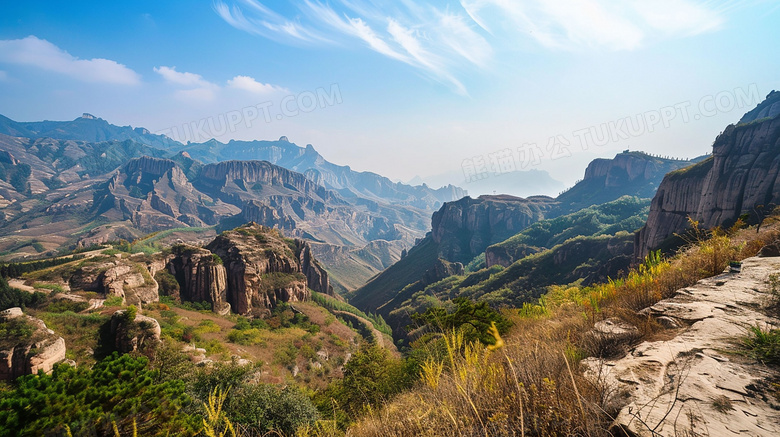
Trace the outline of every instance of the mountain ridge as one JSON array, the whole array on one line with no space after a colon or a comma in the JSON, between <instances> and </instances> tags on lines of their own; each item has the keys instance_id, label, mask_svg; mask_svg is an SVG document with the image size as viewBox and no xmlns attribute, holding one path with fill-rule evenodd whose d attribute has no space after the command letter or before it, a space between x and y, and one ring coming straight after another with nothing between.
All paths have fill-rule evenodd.
<instances>
[{"instance_id":1,"label":"mountain ridge","mask_svg":"<svg viewBox=\"0 0 780 437\"><path fill-rule=\"evenodd\" d=\"M713 142L711 157L693 166L675 171L666 175L652 201L647 223L636 235L635 254L636 259L644 257L649 251L664 246L672 245L675 235L684 233L689 227L689 218L698 222L702 228L709 229L719 226L728 227L745 214L748 222L757 223L769 212L770 206L780 204L780 92L774 91L753 110L749 112L736 124L729 125Z\"/></svg>"}]
</instances>

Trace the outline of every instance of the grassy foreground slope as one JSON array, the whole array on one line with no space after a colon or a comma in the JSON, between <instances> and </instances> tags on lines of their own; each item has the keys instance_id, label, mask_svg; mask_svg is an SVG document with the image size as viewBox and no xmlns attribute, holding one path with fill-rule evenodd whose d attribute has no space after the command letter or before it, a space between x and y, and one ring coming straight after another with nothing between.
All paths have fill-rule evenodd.
<instances>
[{"instance_id":1,"label":"grassy foreground slope","mask_svg":"<svg viewBox=\"0 0 780 437\"><path fill-rule=\"evenodd\" d=\"M491 346L465 342L459 333L443 333L447 353L440 359L430 358L422 364L422 381L413 389L386 402L382 408L370 411L349 430L352 436L437 436L460 435L498 436L509 435L541 435L612 436L617 431L609 428L620 407L620 393L616 393L596 375L587 376L580 372L579 361L587 357L607 358L620 356L639 341L674 336L671 331L640 311L703 278L720 273L733 261L752 256L766 243L778 243L780 227L775 219L773 224L763 227L758 234L755 228L708 234L699 233L700 238L666 260L655 253L621 279L590 286L553 287L536 304L526 304L520 311L512 310L505 312L515 323L514 329L502 337L495 333L496 344ZM771 365L780 357L780 350L768 346L780 338L780 331L759 329L759 333L745 334L749 340L734 338L734 352ZM591 335L594 324L608 319L621 321L637 327L633 335L620 337ZM780 398L780 392L776 387L774 396ZM723 408L725 415L731 408ZM777 311L770 307L764 311Z\"/></svg>"}]
</instances>

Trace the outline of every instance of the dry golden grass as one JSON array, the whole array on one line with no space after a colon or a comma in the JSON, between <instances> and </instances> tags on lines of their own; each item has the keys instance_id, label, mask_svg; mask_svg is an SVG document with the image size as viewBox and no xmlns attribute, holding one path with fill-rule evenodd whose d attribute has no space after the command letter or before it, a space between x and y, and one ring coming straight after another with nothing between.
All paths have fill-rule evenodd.
<instances>
[{"instance_id":1,"label":"dry golden grass","mask_svg":"<svg viewBox=\"0 0 780 437\"><path fill-rule=\"evenodd\" d=\"M614 393L584 377L577 371L579 361L599 348L586 334L597 321L610 317L618 317L638 327L641 334L634 340L664 335L664 330L649 317L638 315L638 311L674 294L676 290L692 285L700 279L721 273L731 261L738 261L756 254L763 245L780 238L777 220L768 220L759 233L754 229L733 229L727 232L700 233L697 239L668 260L654 255L621 279L591 287L551 287L550 292L537 304L529 304L511 316L516 325L497 348L465 343L457 332L446 333L447 357L439 361L430 359L421 367L422 382L414 389L395 398L377 411L371 411L348 430L347 436L363 437L450 436L605 436L619 404L613 402Z\"/></svg>"}]
</instances>

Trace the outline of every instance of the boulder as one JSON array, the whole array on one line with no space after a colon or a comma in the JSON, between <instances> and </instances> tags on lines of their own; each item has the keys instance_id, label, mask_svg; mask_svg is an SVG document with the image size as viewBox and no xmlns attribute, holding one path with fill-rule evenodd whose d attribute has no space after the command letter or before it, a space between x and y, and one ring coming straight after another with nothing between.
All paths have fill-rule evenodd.
<instances>
[{"instance_id":1,"label":"boulder","mask_svg":"<svg viewBox=\"0 0 780 437\"><path fill-rule=\"evenodd\" d=\"M776 241L762 247L758 255L760 257L780 257L780 241Z\"/></svg>"},{"instance_id":2,"label":"boulder","mask_svg":"<svg viewBox=\"0 0 780 437\"><path fill-rule=\"evenodd\" d=\"M120 310L113 313L110 323L110 331L114 344L115 349L123 353L132 352L138 350L156 346L161 340L161 327L156 319L142 315L136 314L134 320L129 320L129 315L128 310Z\"/></svg>"},{"instance_id":3,"label":"boulder","mask_svg":"<svg viewBox=\"0 0 780 437\"><path fill-rule=\"evenodd\" d=\"M11 308L0 313L0 323L12 323L16 324L23 323L33 329L31 334L22 338L6 338L0 339L3 345L0 349L0 381L10 381L20 376L28 374L35 374L39 372L50 373L56 364L65 360L66 346L63 338L55 335L53 331L47 328L42 320L24 314L20 308Z\"/></svg>"},{"instance_id":4,"label":"boulder","mask_svg":"<svg viewBox=\"0 0 780 437\"><path fill-rule=\"evenodd\" d=\"M590 352L594 355L603 358L608 358L623 355L633 343L641 337L638 328L618 318L613 317L595 323L592 329L586 333L584 337L586 342L590 347Z\"/></svg>"}]
</instances>

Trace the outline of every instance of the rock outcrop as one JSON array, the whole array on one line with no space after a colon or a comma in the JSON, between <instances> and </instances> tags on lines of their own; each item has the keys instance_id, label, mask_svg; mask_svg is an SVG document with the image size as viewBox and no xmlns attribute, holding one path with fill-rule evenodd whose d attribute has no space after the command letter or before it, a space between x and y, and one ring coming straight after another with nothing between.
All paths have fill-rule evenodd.
<instances>
[{"instance_id":1,"label":"rock outcrop","mask_svg":"<svg viewBox=\"0 0 780 437\"><path fill-rule=\"evenodd\" d=\"M458 201L445 203L440 210L433 214L431 238L438 244L441 257L452 262L468 262L481 253L490 245L504 240L523 230L531 224L544 218L546 213L557 205L553 199L545 196L536 196L525 199L507 195L484 196L474 199L466 197Z\"/></svg>"},{"instance_id":2,"label":"rock outcrop","mask_svg":"<svg viewBox=\"0 0 780 437\"><path fill-rule=\"evenodd\" d=\"M252 223L221 234L205 248L220 258L224 266L227 282L225 299L233 311L240 314L252 314L261 315L281 302L305 301L310 298L309 289L328 294L333 293L327 274L319 265L311 254L311 250L307 243L301 240L286 239L276 230ZM200 290L192 293L204 293Z\"/></svg>"},{"instance_id":3,"label":"rock outcrop","mask_svg":"<svg viewBox=\"0 0 780 437\"><path fill-rule=\"evenodd\" d=\"M199 302L208 302L212 304L213 311L223 315L230 312L231 307L227 300L227 272L220 258L216 257L213 253L206 249L183 245L172 248L172 259L168 262L169 271L173 274L180 286L180 299L184 301Z\"/></svg>"},{"instance_id":4,"label":"rock outcrop","mask_svg":"<svg viewBox=\"0 0 780 437\"><path fill-rule=\"evenodd\" d=\"M504 267L508 267L517 260L541 251L544 249L526 245L517 245L511 248L503 245L492 245L485 249L485 263L488 268L494 265L500 265Z\"/></svg>"},{"instance_id":5,"label":"rock outcrop","mask_svg":"<svg viewBox=\"0 0 780 437\"><path fill-rule=\"evenodd\" d=\"M152 263L148 266L139 259L134 261L132 257L128 259L120 258L116 260L84 265L77 270L68 280L70 288L88 291L93 291L110 296L117 296L122 298L125 303L139 306L146 303L159 301L158 283L153 279L155 268L160 269Z\"/></svg>"},{"instance_id":6,"label":"rock outcrop","mask_svg":"<svg viewBox=\"0 0 780 437\"><path fill-rule=\"evenodd\" d=\"M773 92L757 108L746 115L740 124L728 126L724 132L717 137L713 145L712 157L693 166L667 174L653 199L646 226L636 236L635 258L644 257L649 251L661 246L664 241L676 233L682 233L688 228L688 216L697 221L705 228L732 225L742 214L749 214L751 221L756 222L770 206L780 203L780 114L776 108L780 107L780 92Z\"/></svg>"},{"instance_id":7,"label":"rock outcrop","mask_svg":"<svg viewBox=\"0 0 780 437\"><path fill-rule=\"evenodd\" d=\"M594 205L606 203L627 195L643 198L649 198L654 195L664 175L674 170L688 166L703 159L702 157L691 160L672 159L652 156L642 152L631 152L627 150L618 154L613 159L595 159L589 163L582 180L556 198L560 204L552 214L557 215L567 214Z\"/></svg>"},{"instance_id":8,"label":"rock outcrop","mask_svg":"<svg viewBox=\"0 0 780 437\"><path fill-rule=\"evenodd\" d=\"M465 271L463 264L459 262L452 263L440 258L438 258L432 267L426 271L422 279L422 284L427 285L432 284L453 275L463 275Z\"/></svg>"},{"instance_id":9,"label":"rock outcrop","mask_svg":"<svg viewBox=\"0 0 780 437\"><path fill-rule=\"evenodd\" d=\"M113 347L119 352L126 353L153 347L161 341L161 327L156 319L135 313L135 309L132 306L129 310L120 310L114 313L110 321L110 329L111 337L114 341Z\"/></svg>"},{"instance_id":10,"label":"rock outcrop","mask_svg":"<svg viewBox=\"0 0 780 437\"><path fill-rule=\"evenodd\" d=\"M780 269L780 258L750 258L743 261L741 273L735 274L728 273L700 281L696 285L679 290L674 297L657 303L645 311L650 316L664 320L663 325L680 326L671 340L644 341L622 358L610 360L591 358L584 361L587 374L613 390L615 406L620 411L614 423L615 435L646 436L711 435L723 436L736 435L765 436L780 433L780 402L772 396L768 381L780 378L780 372L742 356L725 352L734 350L734 344L753 326L778 326L780 319L765 316L761 309L766 304L768 288L767 277Z\"/></svg>"},{"instance_id":11,"label":"rock outcrop","mask_svg":"<svg viewBox=\"0 0 780 437\"><path fill-rule=\"evenodd\" d=\"M41 371L48 373L52 371L54 365L65 360L66 346L63 338L55 335L54 331L48 329L42 320L24 314L20 308L12 308L0 312L0 323L11 335L0 340L0 381L10 381L20 376L28 374L35 374Z\"/></svg>"},{"instance_id":12,"label":"rock outcrop","mask_svg":"<svg viewBox=\"0 0 780 437\"><path fill-rule=\"evenodd\" d=\"M323 187L315 183L301 174L272 164L266 161L225 161L220 163L204 165L200 173L200 182L216 186L223 186L230 181L240 181L243 185L261 183L272 185L292 187L297 192L311 195L315 194L324 199L331 198L331 193Z\"/></svg>"},{"instance_id":13,"label":"rock outcrop","mask_svg":"<svg viewBox=\"0 0 780 437\"><path fill-rule=\"evenodd\" d=\"M298 253L298 259L301 270L307 280L307 286L313 290L326 294L333 295L333 288L330 283L328 274L315 258L313 254L310 244L304 240L296 239L295 242L296 250Z\"/></svg>"}]
</instances>

